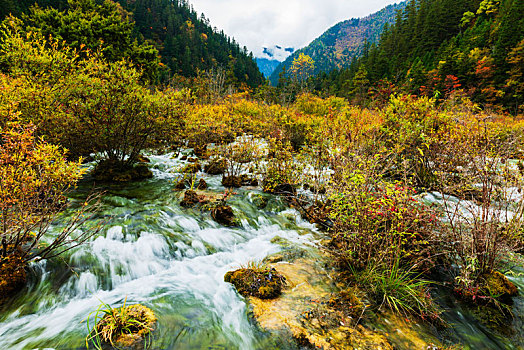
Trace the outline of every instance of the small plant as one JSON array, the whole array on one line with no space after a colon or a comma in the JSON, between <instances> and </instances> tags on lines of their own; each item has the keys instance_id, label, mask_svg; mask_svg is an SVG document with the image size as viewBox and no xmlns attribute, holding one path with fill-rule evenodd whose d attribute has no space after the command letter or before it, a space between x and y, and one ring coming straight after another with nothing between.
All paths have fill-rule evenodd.
<instances>
[{"instance_id":1,"label":"small plant","mask_svg":"<svg viewBox=\"0 0 524 350\"><path fill-rule=\"evenodd\" d=\"M353 271L353 275L358 285L364 287L368 292L376 301L380 308L385 307L395 312L406 316L411 315L415 315L427 320L434 321L439 319L439 310L429 294L429 288L432 282L420 278L417 274L412 271L404 269L401 267L398 259L392 267L376 264L368 265L366 269L362 271Z\"/></svg>"},{"instance_id":2,"label":"small plant","mask_svg":"<svg viewBox=\"0 0 524 350\"><path fill-rule=\"evenodd\" d=\"M89 333L86 339L86 347L89 348L89 344L93 344L97 350L103 349L103 344L109 344L114 348L118 349L123 348L123 344L139 344L143 342L143 349L147 349L151 346L152 340L152 333L157 320L152 310L139 304L126 306L127 297L124 304L121 308L116 309L105 303L103 303L94 311L87 316L87 326ZM90 322L93 317L93 322Z\"/></svg>"}]
</instances>

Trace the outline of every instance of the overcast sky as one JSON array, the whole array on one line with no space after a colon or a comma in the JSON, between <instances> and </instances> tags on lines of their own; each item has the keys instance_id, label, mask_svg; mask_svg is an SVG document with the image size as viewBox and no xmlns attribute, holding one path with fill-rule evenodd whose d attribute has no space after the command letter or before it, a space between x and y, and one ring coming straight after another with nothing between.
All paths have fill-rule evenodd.
<instances>
[{"instance_id":1,"label":"overcast sky","mask_svg":"<svg viewBox=\"0 0 524 350\"><path fill-rule=\"evenodd\" d=\"M235 38L242 46L246 46L257 56L262 56L262 47L277 45L298 48L304 47L330 27L343 20L358 17L362 17L375 12L388 5L400 2L400 0L189 0L199 14L203 12L211 22L211 26L223 29L226 34Z\"/></svg>"}]
</instances>

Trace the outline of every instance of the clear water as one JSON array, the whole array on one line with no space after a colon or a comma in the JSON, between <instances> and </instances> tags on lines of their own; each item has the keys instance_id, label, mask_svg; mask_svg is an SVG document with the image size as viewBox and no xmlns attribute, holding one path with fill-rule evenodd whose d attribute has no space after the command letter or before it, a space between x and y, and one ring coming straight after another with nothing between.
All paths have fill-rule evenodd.
<instances>
[{"instance_id":1,"label":"clear water","mask_svg":"<svg viewBox=\"0 0 524 350\"><path fill-rule=\"evenodd\" d=\"M226 272L252 260L260 260L283 249L270 241L278 236L302 246L312 245L320 236L313 226L301 220L297 212L288 208L276 197L268 196L268 206L260 211L254 204L254 196L261 194L255 190L240 189L230 202L241 222L241 227L225 228L211 220L208 213L180 207L180 192L173 191L173 184L185 162L168 155L151 156L154 179L120 187L108 187L102 201L104 206L96 219L107 220L104 230L87 244L69 252L60 259L33 265L34 277L26 289L4 306L0 313L0 349L84 349L87 330L85 318L103 302L116 307L121 306L127 297L127 303L141 303L153 309L159 320L152 349L292 349L297 348L290 340L262 332L251 323L245 302L223 278ZM445 316L453 325L450 338L464 343L468 349L514 349L515 337L522 337L522 330L512 339L496 336L477 322L464 309L450 305L454 310ZM219 176L200 175L210 184L210 192L219 193L224 191ZM84 199L93 184L86 180L72 196L72 201ZM524 300L518 297L514 306L518 314L524 314ZM524 293L524 278L518 276L513 279Z\"/></svg>"},{"instance_id":2,"label":"clear water","mask_svg":"<svg viewBox=\"0 0 524 350\"><path fill-rule=\"evenodd\" d=\"M184 209L179 206L179 192L172 191L177 169L181 168L182 162L167 155L152 158L155 176L152 180L122 187L107 187L100 216L108 221L102 233L90 242L54 262L32 266L37 276L25 292L5 306L0 321L0 349L56 348L61 349L83 348L87 329L85 318L103 302L116 307L121 306L127 297L127 303L142 303L152 308L158 316L159 326L153 349L264 349L268 347L285 347L280 341L260 332L250 323L245 302L223 278L226 272L252 260L260 260L282 248L270 242L276 235L298 244L310 244L314 239L313 226L301 221L297 213L288 209L275 197L271 197L265 211L259 211L252 203L253 193L241 190L230 202L243 224L237 228L225 228L212 221L209 215L198 210ZM206 177L212 192L223 192L219 177ZM92 185L86 181L72 197L83 198Z\"/></svg>"}]
</instances>

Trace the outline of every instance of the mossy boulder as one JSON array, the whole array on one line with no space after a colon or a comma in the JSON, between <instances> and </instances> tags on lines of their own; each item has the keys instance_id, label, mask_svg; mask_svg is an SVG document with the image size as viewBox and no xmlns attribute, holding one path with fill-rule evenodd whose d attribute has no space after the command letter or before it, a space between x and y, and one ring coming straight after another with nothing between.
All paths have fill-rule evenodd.
<instances>
[{"instance_id":1,"label":"mossy boulder","mask_svg":"<svg viewBox=\"0 0 524 350\"><path fill-rule=\"evenodd\" d=\"M25 286L27 277L25 268L26 264L19 256L13 255L2 259L0 267L0 304L6 299L14 295L18 292Z\"/></svg>"},{"instance_id":2,"label":"mossy boulder","mask_svg":"<svg viewBox=\"0 0 524 350\"><path fill-rule=\"evenodd\" d=\"M222 180L222 184L224 187L235 188L239 188L243 186L258 186L258 180L255 178L249 177L249 175L245 174L238 176L223 176Z\"/></svg>"},{"instance_id":3,"label":"mossy boulder","mask_svg":"<svg viewBox=\"0 0 524 350\"><path fill-rule=\"evenodd\" d=\"M222 184L224 187L233 188L238 188L242 187L242 179L238 176L223 176L222 180Z\"/></svg>"},{"instance_id":4,"label":"mossy boulder","mask_svg":"<svg viewBox=\"0 0 524 350\"><path fill-rule=\"evenodd\" d=\"M140 163L133 165L118 161L110 160L104 160L97 164L92 173L95 180L103 182L117 182L121 183L125 182L136 181L152 178L153 174L149 168L145 163Z\"/></svg>"},{"instance_id":5,"label":"mossy boulder","mask_svg":"<svg viewBox=\"0 0 524 350\"><path fill-rule=\"evenodd\" d=\"M498 301L507 304L511 304L512 298L518 295L518 289L508 278L498 271L492 271L479 276L476 287L464 288L460 286L456 286L454 290L455 294L462 300L478 305L489 305L494 306Z\"/></svg>"},{"instance_id":6,"label":"mossy boulder","mask_svg":"<svg viewBox=\"0 0 524 350\"><path fill-rule=\"evenodd\" d=\"M274 268L268 268L252 269L248 269L244 268L228 272L224 277L224 282L232 283L240 294L246 297L252 296L262 299L273 299L280 296L285 281L284 277L277 272Z\"/></svg>"},{"instance_id":7,"label":"mossy boulder","mask_svg":"<svg viewBox=\"0 0 524 350\"><path fill-rule=\"evenodd\" d=\"M204 179L200 179L197 187L198 190L204 190L208 188L208 184L207 183Z\"/></svg>"},{"instance_id":8,"label":"mossy boulder","mask_svg":"<svg viewBox=\"0 0 524 350\"><path fill-rule=\"evenodd\" d=\"M253 195L252 193L251 201L258 209L262 209L266 208L268 204L269 198L264 195L254 193Z\"/></svg>"},{"instance_id":9,"label":"mossy boulder","mask_svg":"<svg viewBox=\"0 0 524 350\"><path fill-rule=\"evenodd\" d=\"M147 157L141 154L137 157L137 162L142 163L151 163L151 160Z\"/></svg>"},{"instance_id":10,"label":"mossy boulder","mask_svg":"<svg viewBox=\"0 0 524 350\"><path fill-rule=\"evenodd\" d=\"M265 193L269 193L277 195L288 196L295 196L296 194L296 190L294 186L288 183L275 184L267 179L265 179L262 184L262 188Z\"/></svg>"},{"instance_id":11,"label":"mossy boulder","mask_svg":"<svg viewBox=\"0 0 524 350\"><path fill-rule=\"evenodd\" d=\"M226 169L227 163L225 159L220 159L214 158L216 159L213 159L208 163L204 166L204 170L207 174L214 175L219 175L224 174L224 173Z\"/></svg>"},{"instance_id":12,"label":"mossy boulder","mask_svg":"<svg viewBox=\"0 0 524 350\"><path fill-rule=\"evenodd\" d=\"M182 179L175 184L175 189L178 190L182 190L186 189L186 180L184 179Z\"/></svg>"},{"instance_id":13,"label":"mossy boulder","mask_svg":"<svg viewBox=\"0 0 524 350\"><path fill-rule=\"evenodd\" d=\"M199 196L198 195L195 191L190 190L186 190L184 194L184 197L180 204L184 207L189 208L199 204L200 200Z\"/></svg>"},{"instance_id":14,"label":"mossy boulder","mask_svg":"<svg viewBox=\"0 0 524 350\"><path fill-rule=\"evenodd\" d=\"M511 298L518 295L518 290L516 286L501 273L497 271L493 271L490 273L488 273L480 277L482 284L481 291L484 295L493 297L500 301L505 302L511 302Z\"/></svg>"},{"instance_id":15,"label":"mossy boulder","mask_svg":"<svg viewBox=\"0 0 524 350\"><path fill-rule=\"evenodd\" d=\"M190 163L185 166L182 170L181 172L183 173L190 174L194 174L199 172L200 170L201 172L201 165L197 162L193 163Z\"/></svg>"},{"instance_id":16,"label":"mossy boulder","mask_svg":"<svg viewBox=\"0 0 524 350\"><path fill-rule=\"evenodd\" d=\"M258 186L258 181L257 179L246 174L244 174L240 176L241 181L243 186L254 186L254 187Z\"/></svg>"},{"instance_id":17,"label":"mossy boulder","mask_svg":"<svg viewBox=\"0 0 524 350\"><path fill-rule=\"evenodd\" d=\"M211 210L211 215L214 220L220 224L224 225L225 226L235 226L236 224L235 216L233 210L230 206L226 205L215 205Z\"/></svg>"},{"instance_id":18,"label":"mossy boulder","mask_svg":"<svg viewBox=\"0 0 524 350\"><path fill-rule=\"evenodd\" d=\"M140 304L133 305L111 310L111 314L106 314L96 325L96 331L107 349L114 348L124 350L140 350L145 349L150 342L150 338L156 327L157 319L152 310Z\"/></svg>"}]
</instances>

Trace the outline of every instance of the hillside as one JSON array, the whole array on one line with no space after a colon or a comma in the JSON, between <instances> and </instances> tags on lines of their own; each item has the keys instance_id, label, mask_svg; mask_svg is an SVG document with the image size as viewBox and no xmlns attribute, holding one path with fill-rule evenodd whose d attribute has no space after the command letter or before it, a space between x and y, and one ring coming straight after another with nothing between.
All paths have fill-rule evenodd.
<instances>
[{"instance_id":1,"label":"hillside","mask_svg":"<svg viewBox=\"0 0 524 350\"><path fill-rule=\"evenodd\" d=\"M385 24L394 22L397 11L402 10L405 6L405 1L398 4L390 5L375 13L361 19L355 18L341 22L332 27L306 47L297 51L276 68L270 79L274 86L278 81L279 75L284 67L287 71L296 57L301 53L311 56L315 62L315 73L328 72L336 68L348 66L354 58L360 55L366 43L374 43L379 39Z\"/></svg>"},{"instance_id":2,"label":"hillside","mask_svg":"<svg viewBox=\"0 0 524 350\"><path fill-rule=\"evenodd\" d=\"M524 108L524 1L517 0L411 0L395 25L385 31L378 45L374 46L350 69L343 70L317 81L317 85L320 89L324 86L338 86L337 95L353 98L357 92L372 99L376 87L387 81L400 91L440 98L444 98L457 94L465 95L483 107L504 106L507 111L516 114Z\"/></svg>"},{"instance_id":3,"label":"hillside","mask_svg":"<svg viewBox=\"0 0 524 350\"><path fill-rule=\"evenodd\" d=\"M185 0L118 0L123 9L131 13L129 19L132 23L132 37L141 45L149 42L159 51L161 61L165 68L161 70L160 81L166 81L174 74L190 77L196 76L199 71L205 71L220 66L227 70L227 83L238 85L246 84L251 87L259 86L264 80L251 53L220 31L212 26L204 16L199 16ZM77 37L89 37L93 43L100 43L106 46L119 46L120 43L107 43L111 38L96 37L96 33L107 24L106 19L115 22L113 15L115 10L108 14L108 5L101 0L86 1L72 0L38 0L39 8L36 15L29 9L34 0L13 1L9 0L0 4L0 16L4 17L11 13L16 16L24 17L25 27L34 30L39 30L45 35L59 36L71 46L78 42ZM120 9L119 12L126 22L129 16ZM95 6L95 1L99 6Z\"/></svg>"}]
</instances>

